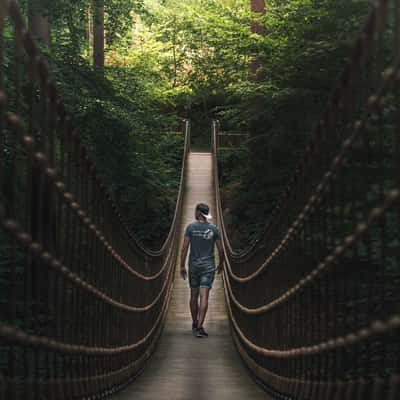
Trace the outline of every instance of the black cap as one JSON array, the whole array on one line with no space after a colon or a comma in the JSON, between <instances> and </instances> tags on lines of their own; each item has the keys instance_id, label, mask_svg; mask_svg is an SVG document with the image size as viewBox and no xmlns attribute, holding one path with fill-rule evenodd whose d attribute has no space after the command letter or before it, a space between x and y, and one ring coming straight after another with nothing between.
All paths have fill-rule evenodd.
<instances>
[{"instance_id":1,"label":"black cap","mask_svg":"<svg viewBox=\"0 0 400 400\"><path fill-rule=\"evenodd\" d=\"M209 212L209 206L207 204L203 203L198 203L196 207L196 210L200 212L205 218L210 219L212 218L211 214Z\"/></svg>"}]
</instances>

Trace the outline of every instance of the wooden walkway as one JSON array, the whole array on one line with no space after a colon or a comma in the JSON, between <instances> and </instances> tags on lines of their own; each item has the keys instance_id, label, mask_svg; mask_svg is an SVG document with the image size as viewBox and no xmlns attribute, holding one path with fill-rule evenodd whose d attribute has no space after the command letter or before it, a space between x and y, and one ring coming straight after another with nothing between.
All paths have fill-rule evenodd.
<instances>
[{"instance_id":1,"label":"wooden walkway","mask_svg":"<svg viewBox=\"0 0 400 400\"><path fill-rule=\"evenodd\" d=\"M210 305L205 325L210 338L198 339L191 335L191 321L188 302L189 298L188 283L180 278L178 267L175 279L173 294L165 328L156 352L146 366L142 375L130 386L113 398L120 400L242 400L249 399L253 400L270 399L261 388L254 383L243 365L232 342L226 310L221 276L217 277L210 298ZM194 220L194 207L199 202L206 202L211 206L211 213L215 212L215 199L212 181L212 157L210 153L189 153L188 171L182 230L182 237L185 225Z\"/></svg>"}]
</instances>

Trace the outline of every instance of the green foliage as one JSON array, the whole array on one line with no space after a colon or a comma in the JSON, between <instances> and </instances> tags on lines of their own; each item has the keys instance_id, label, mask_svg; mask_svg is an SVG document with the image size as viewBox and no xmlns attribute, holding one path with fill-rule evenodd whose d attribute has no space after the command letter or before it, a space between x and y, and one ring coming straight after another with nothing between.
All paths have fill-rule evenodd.
<instances>
[{"instance_id":1,"label":"green foliage","mask_svg":"<svg viewBox=\"0 0 400 400\"><path fill-rule=\"evenodd\" d=\"M194 144L206 148L209 144L211 118L219 116L223 129L250 132L250 140L238 151L223 157L223 181L226 186L226 201L234 222L247 238L251 238L267 220L278 195L288 180L331 91L359 28L369 8L369 0L268 0L266 15L251 14L249 0L112 0L105 2L106 64L105 75L98 75L91 66L90 32L88 28L93 0L56 0L47 3L52 29L52 41L49 52L56 65L56 75L70 109L116 198L134 226L146 240L159 240L167 229L176 192L182 138L161 133L167 130L176 130L178 117L190 117L192 121ZM258 80L250 79L250 63L256 58L263 72ZM252 33L251 26L252 20L265 27L267 36Z\"/></svg>"},{"instance_id":2,"label":"green foliage","mask_svg":"<svg viewBox=\"0 0 400 400\"><path fill-rule=\"evenodd\" d=\"M107 27L106 42L109 49L111 49L115 46L118 46L119 41L126 35L126 33L131 31L133 21L132 17L134 12L140 12L143 8L143 0L138 0L134 1L130 0L108 0L104 3L105 7L106 19L105 23Z\"/></svg>"},{"instance_id":3,"label":"green foliage","mask_svg":"<svg viewBox=\"0 0 400 400\"><path fill-rule=\"evenodd\" d=\"M206 0L196 0L182 3L175 0L162 1L145 1L146 11L141 16L147 33L142 49L146 52L148 48L157 47L159 67L161 75L169 82L174 103L181 110L200 109L206 118L211 116L210 112L214 106L220 105L225 100L220 96L225 94L225 88L234 82L242 81L247 79L248 54L244 50L251 42L250 26L248 22L249 15L243 1L230 3L239 7L229 7L226 2Z\"/></svg>"},{"instance_id":4,"label":"green foliage","mask_svg":"<svg viewBox=\"0 0 400 400\"><path fill-rule=\"evenodd\" d=\"M237 211L233 217L237 224L247 227L239 230L246 234L238 239L243 247L244 237L251 237L266 223L279 193L283 190L297 163L307 141L323 110L337 78L343 67L352 45L369 9L369 2L365 0L339 0L334 2L327 0L272 0L268 2L267 14L261 18L267 30L267 36L256 39L254 49L248 48L249 51L256 50L257 57L267 72L265 79L256 82L242 81L231 85L228 90L228 101L220 111L223 129L248 129L252 135L248 145L249 156L248 168L244 171L240 186L236 186L238 200ZM239 210L248 210L244 216Z\"/></svg>"},{"instance_id":5,"label":"green foliage","mask_svg":"<svg viewBox=\"0 0 400 400\"><path fill-rule=\"evenodd\" d=\"M178 120L172 115L161 114L153 95L149 82L142 82L141 70L113 67L107 68L104 78L82 60L81 64L67 64L63 58L55 62L55 71L59 86L63 88L64 98L74 118L74 123L79 129L94 157L99 170L112 192L123 213L127 218L129 223L142 239L157 247L168 229L173 214L179 180L180 165L183 148L182 135L170 134L166 131L179 131Z\"/></svg>"},{"instance_id":6,"label":"green foliage","mask_svg":"<svg viewBox=\"0 0 400 400\"><path fill-rule=\"evenodd\" d=\"M158 248L169 229L173 214L179 182L183 141L182 135L175 134L180 130L180 119L168 108L157 71L151 67L155 62L151 56L139 54L130 50L135 11L140 11L141 3L128 0L115 0L105 3L107 42L107 65L103 74L92 67L91 53L88 27L92 17L93 0L56 0L46 4L44 14L48 15L51 22L51 45L44 50L49 56L57 85L61 91L74 125L78 128L95 161L99 171L131 228L151 247Z\"/></svg>"}]
</instances>

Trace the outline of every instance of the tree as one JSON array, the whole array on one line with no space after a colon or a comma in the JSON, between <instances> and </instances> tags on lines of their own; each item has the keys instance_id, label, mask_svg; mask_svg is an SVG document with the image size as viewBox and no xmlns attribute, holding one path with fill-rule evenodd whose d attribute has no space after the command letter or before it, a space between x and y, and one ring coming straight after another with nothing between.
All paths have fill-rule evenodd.
<instances>
[{"instance_id":1,"label":"tree","mask_svg":"<svg viewBox=\"0 0 400 400\"><path fill-rule=\"evenodd\" d=\"M29 7L29 25L31 32L35 38L45 45L49 45L50 41L50 30L49 11L49 7L48 0L30 0Z\"/></svg>"},{"instance_id":2,"label":"tree","mask_svg":"<svg viewBox=\"0 0 400 400\"><path fill-rule=\"evenodd\" d=\"M105 43L104 36L105 32L104 27L104 0L94 0L93 3L93 61L94 65L102 69L104 68L105 60L104 51Z\"/></svg>"},{"instance_id":3,"label":"tree","mask_svg":"<svg viewBox=\"0 0 400 400\"><path fill-rule=\"evenodd\" d=\"M251 0L251 11L256 13L265 14L265 0ZM260 23L253 21L252 26L252 30L254 33L258 33L262 35L265 35L265 29Z\"/></svg>"},{"instance_id":4,"label":"tree","mask_svg":"<svg viewBox=\"0 0 400 400\"><path fill-rule=\"evenodd\" d=\"M255 81L260 81L265 77L262 68L261 62L259 58L256 54L252 59L250 65L250 78ZM265 0L251 0L251 11L255 13L261 14L265 14ZM266 31L265 26L254 20L251 23L251 29L253 33L258 34L262 36L266 36Z\"/></svg>"}]
</instances>

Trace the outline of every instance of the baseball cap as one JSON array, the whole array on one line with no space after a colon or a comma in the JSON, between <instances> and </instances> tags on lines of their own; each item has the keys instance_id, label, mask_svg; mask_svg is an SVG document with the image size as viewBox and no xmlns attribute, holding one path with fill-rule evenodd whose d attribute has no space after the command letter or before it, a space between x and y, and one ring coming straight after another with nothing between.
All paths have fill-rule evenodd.
<instances>
[{"instance_id":1,"label":"baseball cap","mask_svg":"<svg viewBox=\"0 0 400 400\"><path fill-rule=\"evenodd\" d=\"M208 205L204 203L201 203L197 205L196 208L207 220L210 219L212 219L212 216L209 211L209 207Z\"/></svg>"}]
</instances>

